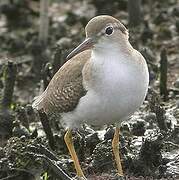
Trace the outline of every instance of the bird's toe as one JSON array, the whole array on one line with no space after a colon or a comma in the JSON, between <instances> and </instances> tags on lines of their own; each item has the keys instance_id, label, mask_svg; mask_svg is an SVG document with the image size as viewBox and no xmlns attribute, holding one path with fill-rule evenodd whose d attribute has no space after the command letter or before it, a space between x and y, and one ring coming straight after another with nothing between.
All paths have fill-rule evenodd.
<instances>
[{"instance_id":1,"label":"bird's toe","mask_svg":"<svg viewBox=\"0 0 179 180\"><path fill-rule=\"evenodd\" d=\"M86 177L82 177L76 176L74 180L87 180L87 178Z\"/></svg>"},{"instance_id":2,"label":"bird's toe","mask_svg":"<svg viewBox=\"0 0 179 180\"><path fill-rule=\"evenodd\" d=\"M123 175L117 174L116 173L115 180L125 180L125 177Z\"/></svg>"}]
</instances>

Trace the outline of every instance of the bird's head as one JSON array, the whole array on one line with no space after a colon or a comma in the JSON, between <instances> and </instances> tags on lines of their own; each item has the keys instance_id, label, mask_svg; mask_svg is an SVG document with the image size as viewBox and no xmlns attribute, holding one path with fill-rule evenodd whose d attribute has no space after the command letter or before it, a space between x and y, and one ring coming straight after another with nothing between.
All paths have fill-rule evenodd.
<instances>
[{"instance_id":1,"label":"bird's head","mask_svg":"<svg viewBox=\"0 0 179 180\"><path fill-rule=\"evenodd\" d=\"M100 15L102 16L97 16L91 19L88 23L85 28L86 35L86 39L76 48L67 56L67 59L70 59L81 52L88 49L97 48L103 48L107 45L112 44L119 45L125 43L127 40L128 42L128 31L124 25L118 20L111 16L105 15Z\"/></svg>"}]
</instances>

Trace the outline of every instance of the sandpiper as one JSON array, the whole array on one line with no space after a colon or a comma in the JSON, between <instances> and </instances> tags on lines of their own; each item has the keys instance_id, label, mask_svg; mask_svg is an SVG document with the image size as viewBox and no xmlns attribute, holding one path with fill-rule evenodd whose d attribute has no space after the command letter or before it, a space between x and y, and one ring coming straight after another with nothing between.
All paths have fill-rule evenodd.
<instances>
[{"instance_id":1,"label":"sandpiper","mask_svg":"<svg viewBox=\"0 0 179 180\"><path fill-rule=\"evenodd\" d=\"M119 126L121 121L127 121L128 117L134 113L140 106L143 102L147 92L149 80L149 75L146 62L143 56L136 50L132 47L128 40L128 31L124 25L119 20L107 15L103 15L92 18L85 27L86 39L67 56L67 61L58 71L54 76L46 89L33 103L33 107L39 110L42 109L48 114L55 114L60 115L61 124L67 129L64 139L74 163L77 174L78 177L85 178L84 174L80 166L72 141L72 128L78 128L82 123L86 123L92 125L116 124L115 134L112 143L113 152L117 167L118 174L123 177L123 172L119 152Z\"/></svg>"}]
</instances>

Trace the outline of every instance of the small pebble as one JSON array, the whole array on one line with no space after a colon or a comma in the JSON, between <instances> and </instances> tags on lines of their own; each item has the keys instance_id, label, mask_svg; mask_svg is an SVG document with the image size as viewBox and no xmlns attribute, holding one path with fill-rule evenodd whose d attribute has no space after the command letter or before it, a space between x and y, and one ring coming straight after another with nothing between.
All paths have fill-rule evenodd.
<instances>
[{"instance_id":1,"label":"small pebble","mask_svg":"<svg viewBox=\"0 0 179 180\"><path fill-rule=\"evenodd\" d=\"M174 98L175 97L175 93L173 91L169 91L169 93L168 97L170 98Z\"/></svg>"}]
</instances>

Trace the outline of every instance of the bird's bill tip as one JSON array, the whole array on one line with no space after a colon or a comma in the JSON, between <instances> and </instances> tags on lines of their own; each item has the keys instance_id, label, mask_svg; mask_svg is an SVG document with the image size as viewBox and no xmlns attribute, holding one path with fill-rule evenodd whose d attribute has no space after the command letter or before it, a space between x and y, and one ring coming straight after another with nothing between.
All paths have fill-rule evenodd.
<instances>
[{"instance_id":1,"label":"bird's bill tip","mask_svg":"<svg viewBox=\"0 0 179 180\"><path fill-rule=\"evenodd\" d=\"M78 54L93 47L94 43L92 38L86 38L82 43L69 54L66 58L68 60L72 58Z\"/></svg>"}]
</instances>

